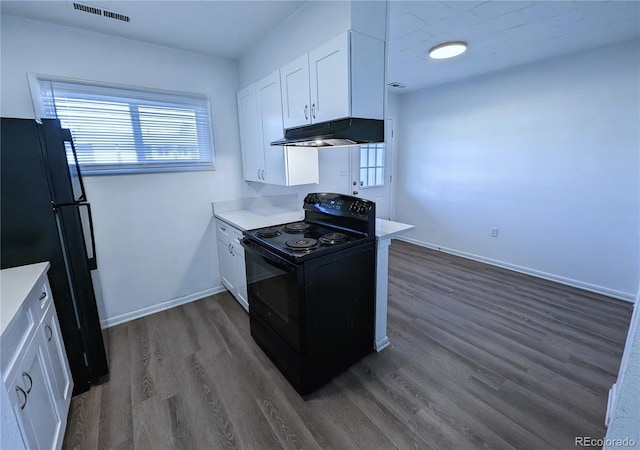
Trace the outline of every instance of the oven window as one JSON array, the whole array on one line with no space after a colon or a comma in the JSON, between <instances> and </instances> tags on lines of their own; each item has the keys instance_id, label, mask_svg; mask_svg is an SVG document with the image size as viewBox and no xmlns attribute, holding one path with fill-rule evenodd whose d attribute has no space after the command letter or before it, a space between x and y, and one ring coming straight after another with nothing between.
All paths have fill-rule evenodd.
<instances>
[{"instance_id":1,"label":"oven window","mask_svg":"<svg viewBox=\"0 0 640 450\"><path fill-rule=\"evenodd\" d=\"M262 277L256 281L253 288L256 295L261 300L284 321L288 323L289 319L288 294L288 280L287 282L288 273L272 267L269 273L265 272Z\"/></svg>"},{"instance_id":2,"label":"oven window","mask_svg":"<svg viewBox=\"0 0 640 450\"><path fill-rule=\"evenodd\" d=\"M297 294L298 290L296 267L278 263L255 253L246 253L247 279L250 307L273 326L286 325L297 320L298 313L297 308Z\"/></svg>"}]
</instances>

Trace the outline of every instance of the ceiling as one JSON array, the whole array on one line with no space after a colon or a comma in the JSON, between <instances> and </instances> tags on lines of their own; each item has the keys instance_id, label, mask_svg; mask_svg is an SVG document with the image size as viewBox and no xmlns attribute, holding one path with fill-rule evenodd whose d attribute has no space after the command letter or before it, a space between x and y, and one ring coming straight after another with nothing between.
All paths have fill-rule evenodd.
<instances>
[{"instance_id":1,"label":"ceiling","mask_svg":"<svg viewBox=\"0 0 640 450\"><path fill-rule=\"evenodd\" d=\"M409 1L391 0L390 4L389 39L389 81L401 82L407 87L396 92L403 92L470 77L573 52L640 37L640 2L636 0L626 1L430 1ZM130 1L100 0L76 0L83 4L128 16L128 22L75 10L71 1L58 0L40 1L0 1L0 12L66 25L189 51L237 60L274 27L280 24L304 4L304 0L163 1L145 0ZM449 40L464 41L470 46L466 53L452 60L436 61L428 58L427 53L431 47Z\"/></svg>"},{"instance_id":2,"label":"ceiling","mask_svg":"<svg viewBox=\"0 0 640 450\"><path fill-rule=\"evenodd\" d=\"M406 91L479 75L582 50L640 37L640 1L527 1L392 1L390 11L389 40L389 80L406 84ZM447 41L463 41L468 43L468 52L450 60L433 60L428 57L429 48Z\"/></svg>"}]
</instances>

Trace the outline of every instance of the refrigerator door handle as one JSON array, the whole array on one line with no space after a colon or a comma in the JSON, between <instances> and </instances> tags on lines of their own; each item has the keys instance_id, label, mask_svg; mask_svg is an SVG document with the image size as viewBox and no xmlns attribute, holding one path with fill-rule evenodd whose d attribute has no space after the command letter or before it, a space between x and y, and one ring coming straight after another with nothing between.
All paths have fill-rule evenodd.
<instances>
[{"instance_id":1,"label":"refrigerator door handle","mask_svg":"<svg viewBox=\"0 0 640 450\"><path fill-rule=\"evenodd\" d=\"M77 202L87 202L86 192L84 186L83 180L80 167L78 160L77 153L70 130L69 129L61 128L61 133L63 141L69 143L71 148L75 164L75 169L77 172L77 176L80 187L81 193L79 197L74 200Z\"/></svg>"},{"instance_id":2,"label":"refrigerator door handle","mask_svg":"<svg viewBox=\"0 0 640 450\"><path fill-rule=\"evenodd\" d=\"M91 255L87 255L89 270L96 270L97 268L96 250L93 223L90 203L87 202L83 203L79 203L78 206L79 208L86 207L89 227L89 232L91 251ZM86 229L85 234L86 236Z\"/></svg>"}]
</instances>

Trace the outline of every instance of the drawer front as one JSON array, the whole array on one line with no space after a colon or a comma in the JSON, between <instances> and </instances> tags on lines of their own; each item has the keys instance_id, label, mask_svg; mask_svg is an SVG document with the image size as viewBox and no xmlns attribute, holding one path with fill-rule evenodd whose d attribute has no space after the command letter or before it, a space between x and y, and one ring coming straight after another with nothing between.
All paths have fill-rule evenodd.
<instances>
[{"instance_id":1,"label":"drawer front","mask_svg":"<svg viewBox=\"0 0 640 450\"><path fill-rule=\"evenodd\" d=\"M235 240L239 241L242 237L242 231L220 220L217 220L217 229L218 237L222 238L228 242Z\"/></svg>"},{"instance_id":2,"label":"drawer front","mask_svg":"<svg viewBox=\"0 0 640 450\"><path fill-rule=\"evenodd\" d=\"M28 341L30 341L35 332L36 324L36 320L34 316L34 308L28 302L24 302L5 331L2 336L2 344L0 354L0 365L3 377L8 377L12 369Z\"/></svg>"},{"instance_id":3,"label":"drawer front","mask_svg":"<svg viewBox=\"0 0 640 450\"><path fill-rule=\"evenodd\" d=\"M51 291L47 276L46 275L40 279L36 285L36 288L32 292L30 296L24 303L31 304L36 315L36 321L44 317L45 312L52 302L52 298Z\"/></svg>"},{"instance_id":4,"label":"drawer front","mask_svg":"<svg viewBox=\"0 0 640 450\"><path fill-rule=\"evenodd\" d=\"M227 238L231 238L231 233L234 228L224 222L218 220L217 223L217 232L219 237L223 236Z\"/></svg>"}]
</instances>

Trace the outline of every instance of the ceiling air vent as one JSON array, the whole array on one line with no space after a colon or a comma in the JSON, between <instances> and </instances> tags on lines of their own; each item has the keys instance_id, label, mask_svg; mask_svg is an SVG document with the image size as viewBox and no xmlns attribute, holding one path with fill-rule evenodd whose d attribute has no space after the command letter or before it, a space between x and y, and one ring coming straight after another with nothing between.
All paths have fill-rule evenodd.
<instances>
[{"instance_id":1,"label":"ceiling air vent","mask_svg":"<svg viewBox=\"0 0 640 450\"><path fill-rule=\"evenodd\" d=\"M123 21L125 22L129 22L130 18L128 16L108 11L104 10L106 11L103 11L103 15L110 18Z\"/></svg>"},{"instance_id":2,"label":"ceiling air vent","mask_svg":"<svg viewBox=\"0 0 640 450\"><path fill-rule=\"evenodd\" d=\"M102 10L98 8L78 3L74 2L73 5L74 9L77 10L81 11L98 15L102 15Z\"/></svg>"},{"instance_id":3,"label":"ceiling air vent","mask_svg":"<svg viewBox=\"0 0 640 450\"><path fill-rule=\"evenodd\" d=\"M75 10L81 11L105 17L126 22L130 22L130 18L125 15L113 12L96 7L87 5L81 3L73 2L73 6Z\"/></svg>"}]
</instances>

